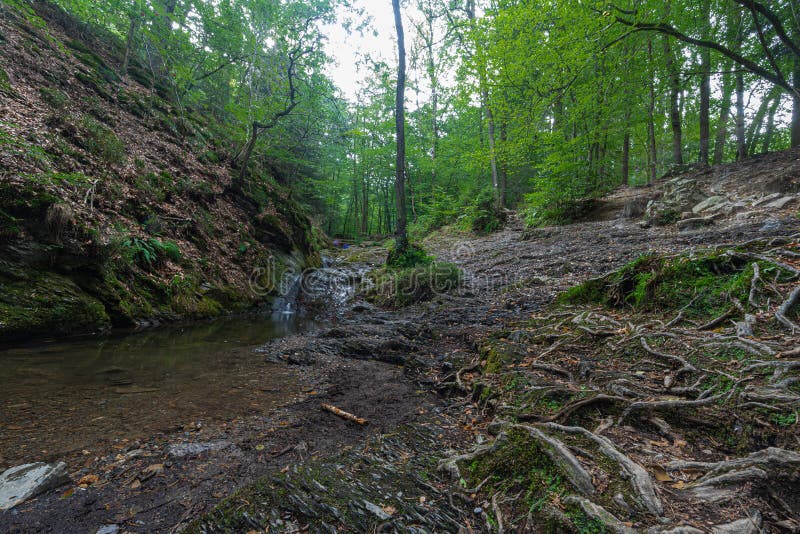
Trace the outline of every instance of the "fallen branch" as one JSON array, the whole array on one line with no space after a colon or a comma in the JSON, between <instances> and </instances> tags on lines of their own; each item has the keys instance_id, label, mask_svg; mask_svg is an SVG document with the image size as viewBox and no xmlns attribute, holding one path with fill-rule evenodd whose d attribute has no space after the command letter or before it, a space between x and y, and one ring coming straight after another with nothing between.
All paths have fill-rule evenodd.
<instances>
[{"instance_id":1,"label":"fallen branch","mask_svg":"<svg viewBox=\"0 0 800 534\"><path fill-rule=\"evenodd\" d=\"M758 303L756 299L757 293L757 283L761 280L760 275L760 268L758 262L753 262L752 264L754 273L751 282L749 295L748 299L748 303L752 309L756 309L758 307Z\"/></svg>"},{"instance_id":2,"label":"fallen branch","mask_svg":"<svg viewBox=\"0 0 800 534\"><path fill-rule=\"evenodd\" d=\"M321 405L321 409L332 413L335 415L347 420L351 421L363 426L368 424L368 421L365 419L354 415L348 412L342 410L334 406L329 404L324 403Z\"/></svg>"},{"instance_id":3,"label":"fallen branch","mask_svg":"<svg viewBox=\"0 0 800 534\"><path fill-rule=\"evenodd\" d=\"M697 330L709 330L714 328L723 323L737 311L737 306L733 306L720 316L705 324L698 327Z\"/></svg>"}]
</instances>

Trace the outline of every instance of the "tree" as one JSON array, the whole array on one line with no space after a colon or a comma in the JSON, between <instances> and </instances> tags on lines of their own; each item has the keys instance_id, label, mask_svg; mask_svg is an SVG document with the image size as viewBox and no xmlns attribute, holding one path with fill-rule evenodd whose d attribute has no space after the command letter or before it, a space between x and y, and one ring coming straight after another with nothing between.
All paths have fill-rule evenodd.
<instances>
[{"instance_id":1,"label":"tree","mask_svg":"<svg viewBox=\"0 0 800 534\"><path fill-rule=\"evenodd\" d=\"M395 233L396 237L395 254L403 254L408 247L405 192L405 171L406 167L405 148L405 97L406 57L403 25L400 7L400 0L392 0L393 11L398 45L398 63L395 108L395 122L396 142L395 179L396 213L397 221Z\"/></svg>"}]
</instances>

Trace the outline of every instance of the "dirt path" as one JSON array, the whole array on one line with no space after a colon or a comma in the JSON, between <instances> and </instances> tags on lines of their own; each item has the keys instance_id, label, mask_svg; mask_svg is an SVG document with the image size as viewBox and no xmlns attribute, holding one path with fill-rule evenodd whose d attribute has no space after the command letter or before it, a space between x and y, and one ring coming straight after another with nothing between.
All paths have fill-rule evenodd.
<instances>
[{"instance_id":1,"label":"dirt path","mask_svg":"<svg viewBox=\"0 0 800 534\"><path fill-rule=\"evenodd\" d=\"M180 530L221 500L261 476L285 474L289 466L330 466L332 457L351 465L373 462L399 478L386 481L414 494L412 506L407 497L388 497L388 489L361 483L363 491L385 492L348 509L365 524L404 518L406 526L427 509L427 531L451 530L455 524L471 524L474 529L487 528L485 510L478 502L455 502L447 481L436 473L435 462L448 448L463 450L486 439L486 425L492 420L491 413L468 401L438 396L432 393L440 380L475 357L475 343L508 324L543 308L560 290L617 267L648 251L671 252L709 245L745 241L758 236L786 234L796 228L796 219L764 227L764 221L724 224L696 233L679 233L671 228L643 229L631 221L605 221L526 231L516 222L498 234L476 239L436 235L425 244L441 258L457 262L467 272L466 288L457 294L440 296L427 304L396 312L381 311L357 302L337 320L339 325L314 333L275 340L262 349L270 360L289 363L304 383L304 399L274 412L243 415L215 428L189 429L125 445L101 457L67 457L74 483L86 475L99 474L99 481L86 487L63 487L0 516L0 532L95 532L101 525L117 525L122 532L167 532ZM249 525L308 525L309 508L300 497L278 503L282 512L274 517L262 509L262 520L245 521L240 514L230 523L218 513L195 527L201 531L236 531ZM370 420L367 428L348 423L318 408L325 401ZM426 478L409 479L407 457L428 458ZM187 454L175 445L183 442L199 444ZM281 481L285 490L289 475L304 481L295 467ZM347 502L353 496L342 488L340 498ZM227 502L230 507L251 490ZM383 447L383 437L397 439ZM322 495L338 494L328 486ZM383 506L380 514L368 504Z\"/></svg>"}]
</instances>

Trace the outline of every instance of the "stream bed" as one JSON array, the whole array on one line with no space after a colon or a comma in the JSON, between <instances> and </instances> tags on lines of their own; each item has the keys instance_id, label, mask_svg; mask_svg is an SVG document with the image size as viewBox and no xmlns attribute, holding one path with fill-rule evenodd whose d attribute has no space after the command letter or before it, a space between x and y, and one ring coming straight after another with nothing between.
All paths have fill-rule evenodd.
<instances>
[{"instance_id":1,"label":"stream bed","mask_svg":"<svg viewBox=\"0 0 800 534\"><path fill-rule=\"evenodd\" d=\"M92 454L103 443L128 442L161 433L189 430L222 422L251 413L263 413L292 401L301 391L296 373L282 365L264 362L264 356L252 350L270 339L287 335L310 327L294 316L280 317L246 315L184 326L176 326L132 333L120 333L30 344L0 349L0 470L25 462L58 460L69 454Z\"/></svg>"}]
</instances>

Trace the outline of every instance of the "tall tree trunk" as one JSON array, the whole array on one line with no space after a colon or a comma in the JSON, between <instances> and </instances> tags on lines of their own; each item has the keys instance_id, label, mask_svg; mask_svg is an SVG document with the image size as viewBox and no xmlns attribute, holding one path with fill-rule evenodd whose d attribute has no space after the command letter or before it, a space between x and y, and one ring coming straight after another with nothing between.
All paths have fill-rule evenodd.
<instances>
[{"instance_id":1,"label":"tall tree trunk","mask_svg":"<svg viewBox=\"0 0 800 534\"><path fill-rule=\"evenodd\" d=\"M698 162L704 165L709 165L710 131L710 104L711 88L710 84L711 78L711 58L710 49L705 47L700 50L701 63L700 94L699 127L700 131L699 152ZM702 19L700 23L703 25L703 38L707 39L710 32L710 0L701 0L701 7Z\"/></svg>"},{"instance_id":2,"label":"tall tree trunk","mask_svg":"<svg viewBox=\"0 0 800 534\"><path fill-rule=\"evenodd\" d=\"M138 2L134 2L131 8L130 15L130 23L126 40L126 45L122 63L119 72L120 77L124 78L127 74L130 57L133 51L133 47L135 40L136 32L141 14Z\"/></svg>"},{"instance_id":3,"label":"tall tree trunk","mask_svg":"<svg viewBox=\"0 0 800 534\"><path fill-rule=\"evenodd\" d=\"M774 101L769 111L763 145L763 152L765 153L769 152L770 147L771 143L774 133L774 119L781 102L781 98L779 97L773 100Z\"/></svg>"},{"instance_id":4,"label":"tall tree trunk","mask_svg":"<svg viewBox=\"0 0 800 534\"><path fill-rule=\"evenodd\" d=\"M731 103L734 83L732 74L729 71L732 65L731 61L727 61L724 67L722 94L719 122L716 135L715 141L713 163L716 165L722 163L724 156L726 143L727 139L728 125L730 117Z\"/></svg>"},{"instance_id":5,"label":"tall tree trunk","mask_svg":"<svg viewBox=\"0 0 800 534\"><path fill-rule=\"evenodd\" d=\"M682 136L682 115L680 105L681 81L680 70L674 53L671 46L669 37L663 35L663 46L670 89L669 94L670 109L669 113L672 132L672 143L673 165L683 165ZM671 5L670 0L665 1L665 20L669 20Z\"/></svg>"},{"instance_id":6,"label":"tall tree trunk","mask_svg":"<svg viewBox=\"0 0 800 534\"><path fill-rule=\"evenodd\" d=\"M791 131L791 146L794 147L800 146L800 57L796 57L794 63L793 84L796 92L792 95L793 103Z\"/></svg>"},{"instance_id":7,"label":"tall tree trunk","mask_svg":"<svg viewBox=\"0 0 800 534\"><path fill-rule=\"evenodd\" d=\"M750 126L747 136L747 154L750 155L754 154L756 145L757 145L762 126L766 117L770 104L774 98L780 98L781 94L780 88L773 88L762 100Z\"/></svg>"},{"instance_id":8,"label":"tall tree trunk","mask_svg":"<svg viewBox=\"0 0 800 534\"><path fill-rule=\"evenodd\" d=\"M400 8L400 0L392 0L393 11L398 43L398 67L395 106L396 152L396 167L395 186L397 219L396 232L396 252L401 254L408 248L405 193L405 135L404 112L406 58L404 40L404 33Z\"/></svg>"},{"instance_id":9,"label":"tall tree trunk","mask_svg":"<svg viewBox=\"0 0 800 534\"><path fill-rule=\"evenodd\" d=\"M736 105L736 117L735 124L737 149L736 156L737 162L747 158L747 149L745 132L744 95L744 87L743 72L738 70L735 77Z\"/></svg>"},{"instance_id":10,"label":"tall tree trunk","mask_svg":"<svg viewBox=\"0 0 800 534\"><path fill-rule=\"evenodd\" d=\"M647 128L648 132L648 141L647 145L648 159L648 181L651 183L655 181L657 173L657 147L655 133L655 70L652 60L653 56L652 49L652 40L648 40L648 57L651 70L650 74L649 87L648 118Z\"/></svg>"},{"instance_id":11,"label":"tall tree trunk","mask_svg":"<svg viewBox=\"0 0 800 534\"><path fill-rule=\"evenodd\" d=\"M623 140L621 165L622 183L624 185L630 185L630 173L629 169L630 157L630 151L631 139L630 132L626 127Z\"/></svg>"}]
</instances>

